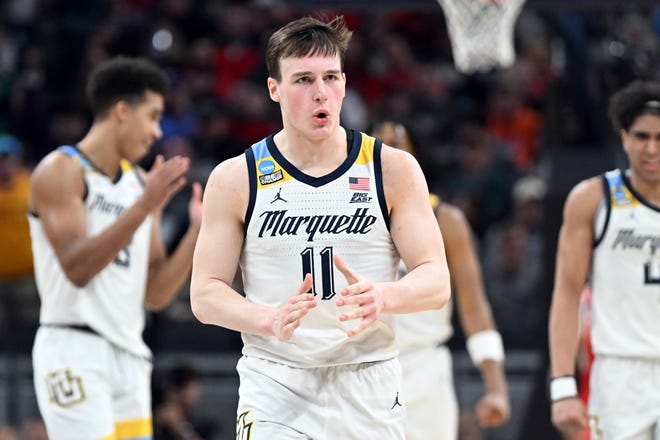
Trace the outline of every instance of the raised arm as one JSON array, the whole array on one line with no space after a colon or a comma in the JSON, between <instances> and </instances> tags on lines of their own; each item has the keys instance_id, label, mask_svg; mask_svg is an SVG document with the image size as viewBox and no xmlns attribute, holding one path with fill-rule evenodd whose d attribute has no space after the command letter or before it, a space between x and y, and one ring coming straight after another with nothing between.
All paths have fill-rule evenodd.
<instances>
[{"instance_id":1,"label":"raised arm","mask_svg":"<svg viewBox=\"0 0 660 440\"><path fill-rule=\"evenodd\" d=\"M189 227L170 256L167 256L160 229L160 220L161 210L156 214L152 225L152 237L151 242L149 275L145 300L146 304L153 310L160 310L167 306L174 298L190 275L192 264L193 252L201 224L202 208L202 189L200 184L196 182L192 184L192 195L188 207Z\"/></svg>"},{"instance_id":2,"label":"raised arm","mask_svg":"<svg viewBox=\"0 0 660 440\"><path fill-rule=\"evenodd\" d=\"M586 411L583 404L577 398L577 389L573 394L574 380L568 377L574 374L579 338L579 307L580 295L587 280L592 254L593 238L593 221L598 205L604 196L600 178L596 177L580 182L570 193L564 206L563 223L560 230L556 262L555 280L550 313L549 331L552 377L561 379L551 384L551 390L556 388L552 410L553 423L561 430L567 433L578 433L587 426L588 422Z\"/></svg>"},{"instance_id":3,"label":"raised arm","mask_svg":"<svg viewBox=\"0 0 660 440\"><path fill-rule=\"evenodd\" d=\"M62 153L55 151L43 160L33 173L29 203L30 211L39 216L47 236L67 277L75 286L84 287L99 272L108 265L127 244L134 233L150 212L164 202L184 183L180 181L189 163L179 158L173 159L162 165L161 169L154 178L152 184L140 199L132 206L124 211L111 226L98 235L92 236L87 235L86 212L84 198L85 188L82 170L73 159Z\"/></svg>"},{"instance_id":4,"label":"raised arm","mask_svg":"<svg viewBox=\"0 0 660 440\"><path fill-rule=\"evenodd\" d=\"M283 340L289 339L308 309L316 305L313 295L305 293L311 289L312 277L308 275L298 290L283 307L276 309L252 303L232 288L232 283L236 274L244 239L244 218L248 204L249 190L247 167L244 157L240 156L224 162L215 169L209 177L204 196L202 222L194 253L191 286L191 304L194 315L202 322L256 335L274 335Z\"/></svg>"},{"instance_id":5,"label":"raised arm","mask_svg":"<svg viewBox=\"0 0 660 440\"><path fill-rule=\"evenodd\" d=\"M510 409L507 386L503 368L503 348L493 320L490 306L486 298L480 265L476 253L469 224L462 212L456 207L443 202L437 211L437 218L445 243L449 268L453 282L460 320L468 341L468 346L473 361L480 371L486 387L486 394L477 402L476 413L480 426L496 426L509 419Z\"/></svg>"}]
</instances>

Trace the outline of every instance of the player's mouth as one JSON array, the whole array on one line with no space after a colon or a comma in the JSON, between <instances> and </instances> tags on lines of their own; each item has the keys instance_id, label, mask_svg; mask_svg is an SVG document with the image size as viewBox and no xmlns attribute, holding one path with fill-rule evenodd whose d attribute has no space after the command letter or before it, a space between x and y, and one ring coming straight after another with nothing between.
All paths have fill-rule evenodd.
<instances>
[{"instance_id":1,"label":"player's mouth","mask_svg":"<svg viewBox=\"0 0 660 440\"><path fill-rule=\"evenodd\" d=\"M642 164L643 168L649 172L657 172L660 168L660 161L656 160L647 160L642 162Z\"/></svg>"},{"instance_id":2,"label":"player's mouth","mask_svg":"<svg viewBox=\"0 0 660 440\"><path fill-rule=\"evenodd\" d=\"M320 110L315 111L313 115L314 119L317 123L324 123L328 121L330 117L330 115L328 111L324 109L320 109Z\"/></svg>"}]
</instances>

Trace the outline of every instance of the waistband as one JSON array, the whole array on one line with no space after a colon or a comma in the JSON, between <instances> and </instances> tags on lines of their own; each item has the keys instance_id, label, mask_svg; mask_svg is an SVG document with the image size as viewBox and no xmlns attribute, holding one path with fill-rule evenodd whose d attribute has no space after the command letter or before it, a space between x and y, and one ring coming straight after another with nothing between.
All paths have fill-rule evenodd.
<instances>
[{"instance_id":1,"label":"waistband","mask_svg":"<svg viewBox=\"0 0 660 440\"><path fill-rule=\"evenodd\" d=\"M99 333L87 325L69 324L55 324L43 323L39 325L41 327L54 328L69 329L81 331L99 336L100 338L101 336Z\"/></svg>"}]
</instances>

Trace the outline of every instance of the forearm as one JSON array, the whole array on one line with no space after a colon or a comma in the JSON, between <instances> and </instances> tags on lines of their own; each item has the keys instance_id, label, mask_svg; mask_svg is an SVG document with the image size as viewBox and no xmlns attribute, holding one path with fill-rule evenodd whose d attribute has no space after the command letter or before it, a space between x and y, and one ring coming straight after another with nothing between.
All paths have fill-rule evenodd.
<instances>
[{"instance_id":1,"label":"forearm","mask_svg":"<svg viewBox=\"0 0 660 440\"><path fill-rule=\"evenodd\" d=\"M136 231L144 221L149 213L142 205L136 204L124 212L113 224L98 235L85 237L75 242L59 256L62 267L70 281L78 287L84 287L95 276L109 264L116 259L118 255L128 244Z\"/></svg>"},{"instance_id":2,"label":"forearm","mask_svg":"<svg viewBox=\"0 0 660 440\"><path fill-rule=\"evenodd\" d=\"M384 297L384 307L382 312L390 314L411 313L431 309L438 309L444 307L450 299L451 292L449 274L445 265L428 262L417 266L399 280L381 284Z\"/></svg>"},{"instance_id":3,"label":"forearm","mask_svg":"<svg viewBox=\"0 0 660 440\"><path fill-rule=\"evenodd\" d=\"M578 348L579 334L579 294L574 295L560 294L554 293L553 298L550 315L550 345L552 376L555 377L574 374L575 365Z\"/></svg>"},{"instance_id":4,"label":"forearm","mask_svg":"<svg viewBox=\"0 0 660 440\"><path fill-rule=\"evenodd\" d=\"M172 254L160 264L156 267L150 270L149 279L147 286L146 297L145 301L150 308L157 311L162 309L169 305L176 296L190 275L192 264L192 258L199 228L191 226L180 240L178 245Z\"/></svg>"},{"instance_id":5,"label":"forearm","mask_svg":"<svg viewBox=\"0 0 660 440\"><path fill-rule=\"evenodd\" d=\"M503 366L501 362L490 359L480 362L479 369L485 386L488 392L493 392L506 394L508 393Z\"/></svg>"},{"instance_id":6,"label":"forearm","mask_svg":"<svg viewBox=\"0 0 660 440\"><path fill-rule=\"evenodd\" d=\"M274 335L270 325L274 309L253 303L237 292L226 282L219 280L213 280L202 286L198 286L193 282L191 289L191 307L194 314L200 322L218 326L237 331L256 335L269 336Z\"/></svg>"},{"instance_id":7,"label":"forearm","mask_svg":"<svg viewBox=\"0 0 660 440\"><path fill-rule=\"evenodd\" d=\"M456 300L460 319L463 330L466 336L469 336L484 330L496 330L496 328L490 306L482 291L476 293L461 289L457 286Z\"/></svg>"}]
</instances>

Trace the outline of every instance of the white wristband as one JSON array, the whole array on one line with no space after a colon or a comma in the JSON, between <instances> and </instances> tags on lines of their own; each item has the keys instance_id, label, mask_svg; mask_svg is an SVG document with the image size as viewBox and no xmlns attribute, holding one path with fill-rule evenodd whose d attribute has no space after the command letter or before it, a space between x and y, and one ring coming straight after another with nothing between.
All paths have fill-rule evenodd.
<instances>
[{"instance_id":1,"label":"white wristband","mask_svg":"<svg viewBox=\"0 0 660 440\"><path fill-rule=\"evenodd\" d=\"M552 402L577 397L578 393L577 384L575 378L572 376L562 376L551 379L550 386L550 397Z\"/></svg>"},{"instance_id":2,"label":"white wristband","mask_svg":"<svg viewBox=\"0 0 660 440\"><path fill-rule=\"evenodd\" d=\"M493 360L499 362L504 361L504 350L501 336L498 331L490 329L477 332L469 337L466 342L467 351L474 365L479 366L483 360Z\"/></svg>"}]
</instances>

